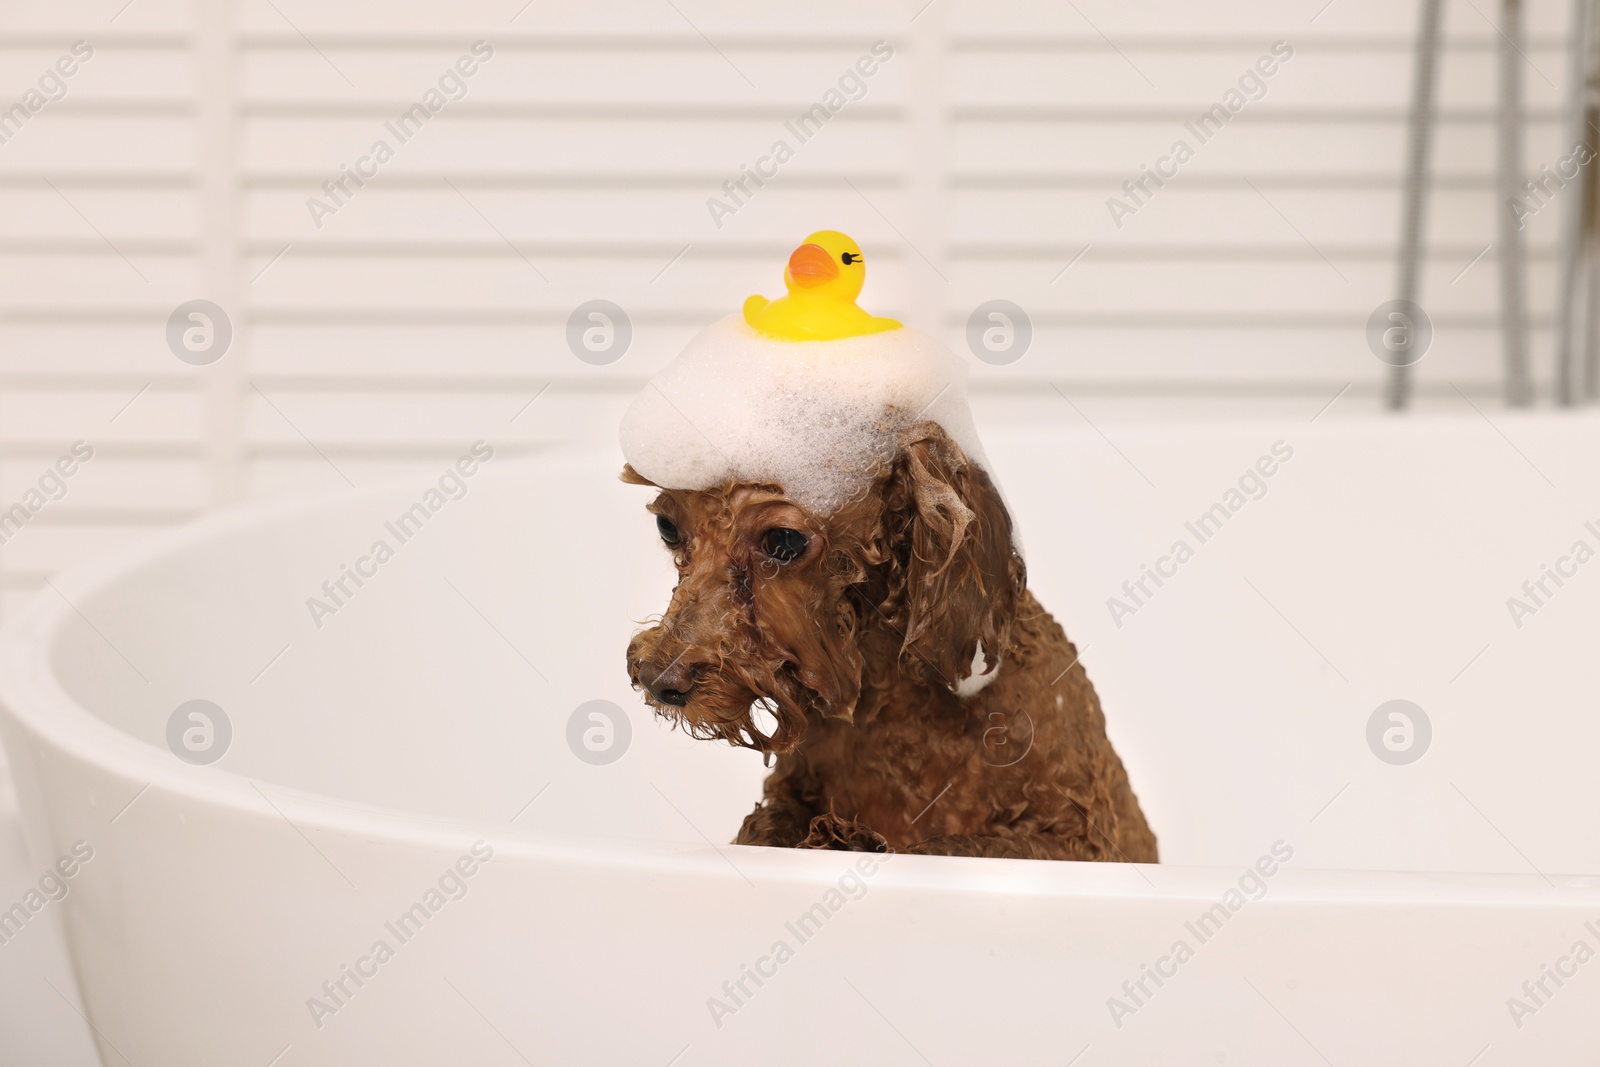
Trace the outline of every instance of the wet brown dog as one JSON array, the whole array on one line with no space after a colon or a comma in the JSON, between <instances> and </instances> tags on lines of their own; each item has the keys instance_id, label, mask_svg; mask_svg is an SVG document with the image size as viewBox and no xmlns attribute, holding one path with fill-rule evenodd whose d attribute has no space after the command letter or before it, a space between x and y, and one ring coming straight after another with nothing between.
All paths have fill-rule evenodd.
<instances>
[{"instance_id":1,"label":"wet brown dog","mask_svg":"<svg viewBox=\"0 0 1600 1067\"><path fill-rule=\"evenodd\" d=\"M1100 705L1071 641L1026 588L1024 564L1013 548L1010 517L992 482L935 423L920 423L909 432L863 496L821 521L784 497L781 487L735 482L707 491L662 490L650 506L680 575L662 622L636 635L628 649L629 676L656 709L699 737L723 739L776 757L760 803L744 821L735 843L948 855L1157 862L1157 846L1105 731ZM651 486L629 466L623 480Z\"/></svg>"}]
</instances>

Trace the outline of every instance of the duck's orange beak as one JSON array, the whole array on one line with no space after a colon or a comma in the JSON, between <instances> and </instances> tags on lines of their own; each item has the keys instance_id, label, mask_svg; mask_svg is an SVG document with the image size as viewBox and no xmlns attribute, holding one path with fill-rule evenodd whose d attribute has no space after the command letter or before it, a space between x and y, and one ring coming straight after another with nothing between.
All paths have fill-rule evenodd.
<instances>
[{"instance_id":1,"label":"duck's orange beak","mask_svg":"<svg viewBox=\"0 0 1600 1067\"><path fill-rule=\"evenodd\" d=\"M834 279L839 275L839 270L830 254L818 245L809 243L800 246L791 254L786 273L788 281L793 285L803 288L814 288Z\"/></svg>"}]
</instances>

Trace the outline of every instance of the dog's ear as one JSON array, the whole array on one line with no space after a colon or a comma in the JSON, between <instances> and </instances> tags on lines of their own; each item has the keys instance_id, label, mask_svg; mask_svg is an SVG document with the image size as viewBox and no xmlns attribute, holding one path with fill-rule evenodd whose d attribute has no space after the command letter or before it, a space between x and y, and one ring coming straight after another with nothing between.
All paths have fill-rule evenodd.
<instances>
[{"instance_id":1,"label":"dog's ear","mask_svg":"<svg viewBox=\"0 0 1600 1067\"><path fill-rule=\"evenodd\" d=\"M985 671L993 668L1005 648L1026 582L1024 564L1013 548L1011 518L993 482L938 425L926 424L910 435L897 458L887 486L886 503L893 529L894 553L903 561L905 635L901 661L932 667L925 680L952 687L973 673L973 662L981 643Z\"/></svg>"},{"instance_id":2,"label":"dog's ear","mask_svg":"<svg viewBox=\"0 0 1600 1067\"><path fill-rule=\"evenodd\" d=\"M639 474L630 464L626 463L618 479L625 483L653 487L657 487L656 483Z\"/></svg>"}]
</instances>

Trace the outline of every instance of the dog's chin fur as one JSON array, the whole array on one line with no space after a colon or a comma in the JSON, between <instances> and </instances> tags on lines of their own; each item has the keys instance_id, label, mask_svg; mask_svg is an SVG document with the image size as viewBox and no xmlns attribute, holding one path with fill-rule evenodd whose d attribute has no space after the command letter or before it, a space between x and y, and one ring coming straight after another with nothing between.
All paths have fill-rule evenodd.
<instances>
[{"instance_id":1,"label":"dog's chin fur","mask_svg":"<svg viewBox=\"0 0 1600 1067\"><path fill-rule=\"evenodd\" d=\"M805 737L808 713L815 703L815 694L801 686L781 663L758 671L730 670L726 664L697 682L695 695L688 705L681 707L664 704L646 694L646 700L657 715L698 740L724 741L737 747L750 748L768 757L794 751ZM769 735L755 721L752 709L758 702L765 701L777 726ZM635 688L643 688L636 675L633 680Z\"/></svg>"},{"instance_id":2,"label":"dog's chin fur","mask_svg":"<svg viewBox=\"0 0 1600 1067\"><path fill-rule=\"evenodd\" d=\"M679 531L671 550L680 579L661 622L638 632L628 646L629 677L658 714L694 737L754 749L777 763L763 802L746 821L738 842L809 847L883 848L896 845L952 854L1155 859L1155 844L1105 732L1098 704L1071 644L1027 592L1024 564L1012 545L1010 516L991 480L933 423L922 423L909 431L864 494L825 518L806 513L776 486L734 482L701 491L663 489L649 508ZM1058 766L996 767L981 750L997 715L1020 711L1036 726L1040 760L1065 761ZM777 563L761 546L772 529L798 530L806 536L806 548L792 561ZM946 813L915 825L937 791ZM681 706L650 694L654 684L685 694ZM988 686L963 685L972 675L994 675L1003 659L1006 668ZM763 730L752 711L762 700L776 725ZM1111 842L1118 855L1105 855L1092 830ZM623 481L653 485L627 466Z\"/></svg>"}]
</instances>

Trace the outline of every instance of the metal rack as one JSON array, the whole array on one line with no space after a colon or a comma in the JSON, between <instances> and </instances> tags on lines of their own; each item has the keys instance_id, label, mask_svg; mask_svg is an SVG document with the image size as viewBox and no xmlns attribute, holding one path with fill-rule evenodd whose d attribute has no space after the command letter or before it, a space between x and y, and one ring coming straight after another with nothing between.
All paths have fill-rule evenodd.
<instances>
[{"instance_id":1,"label":"metal rack","mask_svg":"<svg viewBox=\"0 0 1600 1067\"><path fill-rule=\"evenodd\" d=\"M1600 215L1597 211L1595 169L1589 166L1577 178L1577 194L1569 197L1563 208L1560 276L1556 317L1556 400L1566 406L1600 396ZM1597 38L1596 0L1574 0L1572 23L1569 81L1564 125L1569 147L1587 143L1594 150L1600 140L1600 42Z\"/></svg>"},{"instance_id":2,"label":"metal rack","mask_svg":"<svg viewBox=\"0 0 1600 1067\"><path fill-rule=\"evenodd\" d=\"M1526 406L1534 400L1529 352L1523 229L1510 205L1521 195L1523 111L1522 0L1501 0L1499 11L1496 203L1504 395L1507 405ZM1576 177L1582 194L1569 196L1563 210L1562 271L1556 316L1556 399L1564 405L1595 396L1600 385L1600 233L1593 168L1586 168ZM1443 0L1421 0L1403 201L1397 296L1413 303L1418 298L1435 108L1434 100ZM1597 62L1595 0L1574 0L1571 63L1566 121L1570 145L1600 142L1600 66ZM1385 389L1387 406L1397 410L1407 407L1412 387L1411 366L1393 366Z\"/></svg>"}]
</instances>

